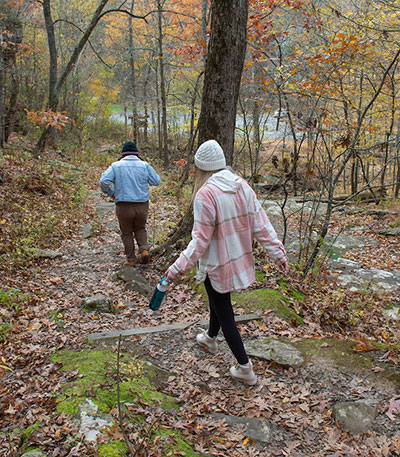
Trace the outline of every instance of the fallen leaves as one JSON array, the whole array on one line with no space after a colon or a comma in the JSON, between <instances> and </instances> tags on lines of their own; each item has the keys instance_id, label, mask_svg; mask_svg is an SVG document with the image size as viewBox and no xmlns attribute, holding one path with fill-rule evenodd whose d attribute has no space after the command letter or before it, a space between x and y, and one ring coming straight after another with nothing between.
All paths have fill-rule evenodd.
<instances>
[{"instance_id":1,"label":"fallen leaves","mask_svg":"<svg viewBox=\"0 0 400 457\"><path fill-rule=\"evenodd\" d=\"M361 352L373 351L377 351L379 350L377 347L373 346L371 342L364 338L355 338L356 346L355 350Z\"/></svg>"}]
</instances>

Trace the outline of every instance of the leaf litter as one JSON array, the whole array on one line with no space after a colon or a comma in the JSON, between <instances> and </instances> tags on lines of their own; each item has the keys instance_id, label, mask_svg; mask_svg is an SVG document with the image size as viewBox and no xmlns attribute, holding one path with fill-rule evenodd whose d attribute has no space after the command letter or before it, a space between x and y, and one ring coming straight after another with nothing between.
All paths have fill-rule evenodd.
<instances>
[{"instance_id":1,"label":"leaf litter","mask_svg":"<svg viewBox=\"0 0 400 457\"><path fill-rule=\"evenodd\" d=\"M393 391L366 378L356 378L334 367L327 370L312 363L295 370L254 359L254 368L259 377L259 384L251 389L229 378L228 368L233 362L229 349L221 337L219 354L212 356L196 345L195 338L198 328L194 325L182 331L136 336L123 341L124 350L137 351L170 373L159 389L181 400L182 406L178 412L166 414L159 410L142 407L146 414L181 432L199 453L204 455L244 457L251 456L385 456L400 455L400 438L398 434L399 400ZM68 415L56 413L55 397L63 384L77 377L77 372L63 372L58 365L49 362L50 355L64 347L78 351L90 348L85 339L90 333L207 319L207 310L202 298L187 284L180 284L171 288L159 312L153 313L148 308L148 298L134 292L124 290L122 283L111 278L123 261L118 234L106 224L115 224L115 216L108 215L109 220L100 220L95 238L82 239L77 233L66 239L61 245L62 259L39 259L34 267L20 270L13 275L5 277L5 284L31 293L34 298L26 309L15 313L13 328L8 341L2 345L0 380L0 409L1 417L0 454L14 456L21 448L21 432L33 424L39 424L22 445L38 446L52 456L96 455L96 451L80 440L78 426ZM398 342L399 325L388 322L381 313L381 295L372 292L367 298L355 292L339 291L334 281L323 274L315 280L304 281L293 271L290 277L291 283L307 296L302 304L305 326L296 326L280 319L272 312L266 311L260 320L239 325L244 340L265 335L295 339L332 337L357 340L356 351L375 351L372 341L388 344ZM333 419L331 407L336 401L374 398L382 411L373 430L363 435L353 436L340 430ZM269 422L274 430L266 449L248 436L245 428L228 426L225 420L216 418L216 413L243 418L255 418ZM85 297L99 292L111 297L117 313L82 312L81 303ZM398 268L398 262L382 248L378 256L363 252L362 261L369 267ZM152 285L156 285L166 266L166 259L160 258L140 271ZM152 203L164 214L171 214L171 227L177 218L174 202L159 198L161 191ZM262 286L277 288L276 269L268 270ZM349 317L350 304L355 302L363 306L364 314ZM386 351L386 361L393 364L398 358L398 350ZM131 425L125 424L127 434L135 443L140 439ZM163 227L158 227L154 216L151 222L153 231L160 239ZM144 451L143 455L157 455L157 442ZM360 260L356 253L350 253L348 258ZM389 294L384 299L391 301L397 298ZM237 314L247 311L243 308L236 308ZM94 203L98 197L93 188ZM369 224L380 224L371 218ZM386 238L382 244L388 247Z\"/></svg>"}]
</instances>

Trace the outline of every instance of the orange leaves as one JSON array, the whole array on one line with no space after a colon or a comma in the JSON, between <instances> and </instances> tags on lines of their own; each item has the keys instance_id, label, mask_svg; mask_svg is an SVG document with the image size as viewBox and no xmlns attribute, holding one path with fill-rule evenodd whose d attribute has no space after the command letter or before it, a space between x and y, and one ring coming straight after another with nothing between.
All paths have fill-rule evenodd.
<instances>
[{"instance_id":1,"label":"orange leaves","mask_svg":"<svg viewBox=\"0 0 400 457\"><path fill-rule=\"evenodd\" d=\"M356 346L355 351L362 352L373 351L380 350L374 346L365 338L358 338L354 341L356 341Z\"/></svg>"},{"instance_id":2,"label":"orange leaves","mask_svg":"<svg viewBox=\"0 0 400 457\"><path fill-rule=\"evenodd\" d=\"M74 126L75 122L66 115L65 112L54 112L50 109L51 110L43 110L36 112L31 112L26 109L28 120L39 125L45 125L46 129L50 127L54 128L58 130L62 130L65 126L67 124L71 121Z\"/></svg>"}]
</instances>

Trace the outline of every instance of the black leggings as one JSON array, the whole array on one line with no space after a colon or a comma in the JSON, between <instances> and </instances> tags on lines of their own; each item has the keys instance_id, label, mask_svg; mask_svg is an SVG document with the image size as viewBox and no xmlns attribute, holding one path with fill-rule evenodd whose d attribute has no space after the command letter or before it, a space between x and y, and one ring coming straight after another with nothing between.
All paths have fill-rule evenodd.
<instances>
[{"instance_id":1,"label":"black leggings","mask_svg":"<svg viewBox=\"0 0 400 457\"><path fill-rule=\"evenodd\" d=\"M210 315L208 336L212 337L216 337L221 328L225 338L225 339L232 352L239 364L243 365L248 363L248 358L239 332L237 328L232 307L230 293L220 293L214 290L208 277L208 275L204 283L208 295L210 311Z\"/></svg>"}]
</instances>

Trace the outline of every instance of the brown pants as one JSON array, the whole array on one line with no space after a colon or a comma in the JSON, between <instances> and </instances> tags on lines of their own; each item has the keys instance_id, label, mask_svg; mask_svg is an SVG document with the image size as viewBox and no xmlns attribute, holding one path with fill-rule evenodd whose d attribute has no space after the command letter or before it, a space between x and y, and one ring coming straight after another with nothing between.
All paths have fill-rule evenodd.
<instances>
[{"instance_id":1,"label":"brown pants","mask_svg":"<svg viewBox=\"0 0 400 457\"><path fill-rule=\"evenodd\" d=\"M116 203L116 213L119 223L121 234L121 238L123 243L127 261L133 261L135 258L135 248L134 239L135 237L139 249L139 253L146 249L149 250L146 226L149 206L149 201L145 202L120 202Z\"/></svg>"}]
</instances>

